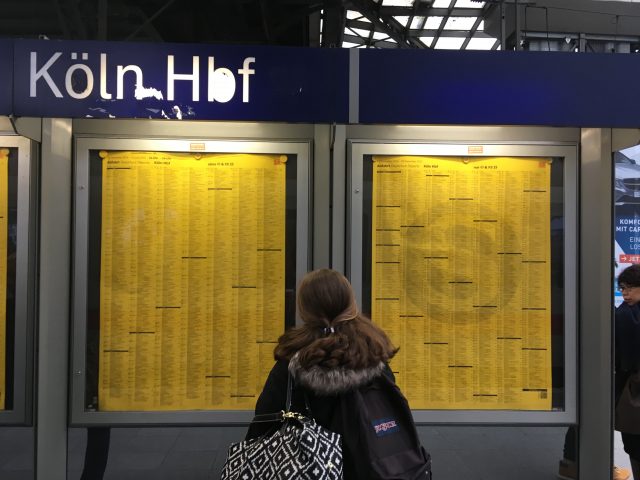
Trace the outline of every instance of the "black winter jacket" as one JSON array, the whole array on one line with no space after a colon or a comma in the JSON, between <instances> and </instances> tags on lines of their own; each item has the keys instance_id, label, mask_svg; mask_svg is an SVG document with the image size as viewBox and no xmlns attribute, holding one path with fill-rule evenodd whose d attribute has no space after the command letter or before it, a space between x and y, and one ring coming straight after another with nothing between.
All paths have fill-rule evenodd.
<instances>
[{"instance_id":1,"label":"black winter jacket","mask_svg":"<svg viewBox=\"0 0 640 480\"><path fill-rule=\"evenodd\" d=\"M375 367L359 370L352 370L343 368L327 369L316 366L306 370L301 367L295 355L290 362L277 361L270 373L256 405L256 415L274 413L285 409L288 375L290 370L296 380L296 386L293 393L292 410L301 412L305 411L304 395L306 394L312 416L319 425L342 435L342 409L341 394L365 385L378 376L385 375L394 380L393 374L387 365L383 363ZM367 480L358 478L355 472L354 462L358 461L358 455L348 451L343 447L344 480ZM267 423L251 424L246 439L255 438L269 432L274 426Z\"/></svg>"},{"instance_id":2,"label":"black winter jacket","mask_svg":"<svg viewBox=\"0 0 640 480\"><path fill-rule=\"evenodd\" d=\"M615 382L616 404L629 375L640 368L640 305L637 304L632 306L626 303L622 303L615 311Z\"/></svg>"}]
</instances>

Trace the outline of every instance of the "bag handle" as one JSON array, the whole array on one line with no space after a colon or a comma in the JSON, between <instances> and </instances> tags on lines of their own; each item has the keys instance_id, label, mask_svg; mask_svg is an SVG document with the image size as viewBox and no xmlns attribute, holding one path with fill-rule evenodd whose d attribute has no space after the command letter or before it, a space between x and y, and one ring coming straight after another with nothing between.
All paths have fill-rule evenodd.
<instances>
[{"instance_id":1,"label":"bag handle","mask_svg":"<svg viewBox=\"0 0 640 480\"><path fill-rule=\"evenodd\" d=\"M293 377L290 371L289 373L288 371L287 390L285 408L286 413L291 411L291 407L293 394Z\"/></svg>"},{"instance_id":2,"label":"bag handle","mask_svg":"<svg viewBox=\"0 0 640 480\"><path fill-rule=\"evenodd\" d=\"M295 418L302 421L305 416L299 413L292 412L293 393L295 381L291 373L288 371L287 388L285 406L285 410L275 413L255 415L251 423L281 422L288 418ZM312 418L311 410L306 392L303 389L303 394L305 405L306 413L309 418Z\"/></svg>"},{"instance_id":3,"label":"bag handle","mask_svg":"<svg viewBox=\"0 0 640 480\"><path fill-rule=\"evenodd\" d=\"M287 393L285 406L286 412L291 412L292 403L293 399L293 390L295 385L295 381L291 372L288 372ZM312 419L312 414L310 406L307 395L305 390L302 391L305 405L306 414Z\"/></svg>"}]
</instances>

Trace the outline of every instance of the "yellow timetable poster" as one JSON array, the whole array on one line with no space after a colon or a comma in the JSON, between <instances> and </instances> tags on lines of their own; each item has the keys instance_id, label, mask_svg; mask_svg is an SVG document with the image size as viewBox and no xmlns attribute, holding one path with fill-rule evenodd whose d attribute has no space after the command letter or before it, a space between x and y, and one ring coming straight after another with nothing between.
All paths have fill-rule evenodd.
<instances>
[{"instance_id":1,"label":"yellow timetable poster","mask_svg":"<svg viewBox=\"0 0 640 480\"><path fill-rule=\"evenodd\" d=\"M551 410L550 198L551 159L546 158L467 158L408 156L377 156L373 158L372 225L372 318L386 330L400 350L391 366L413 409L480 409Z\"/></svg>"},{"instance_id":2,"label":"yellow timetable poster","mask_svg":"<svg viewBox=\"0 0 640 480\"><path fill-rule=\"evenodd\" d=\"M242 154L201 154L123 151L102 153L102 206L100 311L99 410L253 409L267 375L273 364L273 349L284 328L285 206L286 156Z\"/></svg>"},{"instance_id":3,"label":"yellow timetable poster","mask_svg":"<svg viewBox=\"0 0 640 480\"><path fill-rule=\"evenodd\" d=\"M7 280L7 247L8 225L8 158L9 150L0 148L0 410L4 410L6 405L6 348L7 344L6 329L6 302Z\"/></svg>"}]
</instances>

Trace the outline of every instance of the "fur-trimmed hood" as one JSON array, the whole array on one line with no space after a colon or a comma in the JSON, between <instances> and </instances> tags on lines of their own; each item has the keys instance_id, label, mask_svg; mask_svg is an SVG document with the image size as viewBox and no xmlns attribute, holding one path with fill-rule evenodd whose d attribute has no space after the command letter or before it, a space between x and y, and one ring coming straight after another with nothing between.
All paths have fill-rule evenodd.
<instances>
[{"instance_id":1,"label":"fur-trimmed hood","mask_svg":"<svg viewBox=\"0 0 640 480\"><path fill-rule=\"evenodd\" d=\"M341 367L330 369L324 368L317 365L305 369L300 365L297 352L290 360L288 368L296 381L304 387L309 389L320 395L334 395L346 392L360 387L368 383L376 377L382 375L385 367L384 363L380 362L377 366L357 370Z\"/></svg>"}]
</instances>

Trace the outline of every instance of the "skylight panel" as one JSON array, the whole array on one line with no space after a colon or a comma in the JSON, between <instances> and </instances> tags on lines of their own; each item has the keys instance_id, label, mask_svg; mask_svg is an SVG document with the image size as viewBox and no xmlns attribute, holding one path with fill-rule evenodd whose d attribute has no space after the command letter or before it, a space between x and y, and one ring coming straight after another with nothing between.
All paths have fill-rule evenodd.
<instances>
[{"instance_id":1,"label":"skylight panel","mask_svg":"<svg viewBox=\"0 0 640 480\"><path fill-rule=\"evenodd\" d=\"M431 46L435 37L433 36L419 36L420 40L428 47L432 47Z\"/></svg>"},{"instance_id":2,"label":"skylight panel","mask_svg":"<svg viewBox=\"0 0 640 480\"><path fill-rule=\"evenodd\" d=\"M384 5L382 6L394 6L409 7L413 6L413 0L384 0L382 4Z\"/></svg>"},{"instance_id":3,"label":"skylight panel","mask_svg":"<svg viewBox=\"0 0 640 480\"><path fill-rule=\"evenodd\" d=\"M440 16L431 16L429 17L428 17L424 28L428 30L435 30L439 29L440 26L444 17Z\"/></svg>"},{"instance_id":4,"label":"skylight panel","mask_svg":"<svg viewBox=\"0 0 640 480\"><path fill-rule=\"evenodd\" d=\"M421 27L423 20L424 22L424 17L422 16L415 16L410 27L412 29L417 29Z\"/></svg>"},{"instance_id":5,"label":"skylight panel","mask_svg":"<svg viewBox=\"0 0 640 480\"><path fill-rule=\"evenodd\" d=\"M364 38L368 38L370 34L370 32L371 31L362 29L356 28L351 28L349 29L357 35Z\"/></svg>"},{"instance_id":6,"label":"skylight panel","mask_svg":"<svg viewBox=\"0 0 640 480\"><path fill-rule=\"evenodd\" d=\"M406 25L409 20L410 17L408 16L394 16L393 18L397 21L402 25Z\"/></svg>"},{"instance_id":7,"label":"skylight panel","mask_svg":"<svg viewBox=\"0 0 640 480\"><path fill-rule=\"evenodd\" d=\"M360 46L361 45L356 43L344 41L342 43L342 47L345 48L355 48Z\"/></svg>"},{"instance_id":8,"label":"skylight panel","mask_svg":"<svg viewBox=\"0 0 640 480\"><path fill-rule=\"evenodd\" d=\"M472 28L477 18L471 17L457 17L451 16L448 20L444 27L444 30L463 30L467 31Z\"/></svg>"},{"instance_id":9,"label":"skylight panel","mask_svg":"<svg viewBox=\"0 0 640 480\"><path fill-rule=\"evenodd\" d=\"M466 48L468 50L491 50L498 40L494 38L480 37L473 37L469 42Z\"/></svg>"},{"instance_id":10,"label":"skylight panel","mask_svg":"<svg viewBox=\"0 0 640 480\"><path fill-rule=\"evenodd\" d=\"M364 16L360 13L361 12L351 10L347 10L346 14L346 18L350 20L354 20L359 19Z\"/></svg>"},{"instance_id":11,"label":"skylight panel","mask_svg":"<svg viewBox=\"0 0 640 480\"><path fill-rule=\"evenodd\" d=\"M389 35L385 33L381 32L375 31L373 32L373 36L372 38L376 40L380 40L389 38Z\"/></svg>"},{"instance_id":12,"label":"skylight panel","mask_svg":"<svg viewBox=\"0 0 640 480\"><path fill-rule=\"evenodd\" d=\"M465 40L465 38L459 37L440 37L437 43L434 48L439 49L460 50L461 47Z\"/></svg>"},{"instance_id":13,"label":"skylight panel","mask_svg":"<svg viewBox=\"0 0 640 480\"><path fill-rule=\"evenodd\" d=\"M455 7L458 8L483 8L486 2L484 1L476 2L469 0L457 0Z\"/></svg>"},{"instance_id":14,"label":"skylight panel","mask_svg":"<svg viewBox=\"0 0 640 480\"><path fill-rule=\"evenodd\" d=\"M450 6L451 2L451 0L435 0L432 6L434 8L447 8Z\"/></svg>"}]
</instances>

